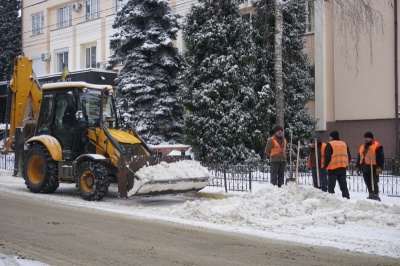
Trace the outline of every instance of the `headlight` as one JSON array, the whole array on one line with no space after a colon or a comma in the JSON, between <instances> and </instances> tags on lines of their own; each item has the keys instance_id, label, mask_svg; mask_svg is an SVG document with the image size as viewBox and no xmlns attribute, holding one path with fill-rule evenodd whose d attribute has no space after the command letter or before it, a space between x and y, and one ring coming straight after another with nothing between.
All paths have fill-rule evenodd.
<instances>
[{"instance_id":1,"label":"headlight","mask_svg":"<svg viewBox=\"0 0 400 266\"><path fill-rule=\"evenodd\" d=\"M76 114L76 119L82 119L83 117L83 112L81 111L77 111Z\"/></svg>"}]
</instances>

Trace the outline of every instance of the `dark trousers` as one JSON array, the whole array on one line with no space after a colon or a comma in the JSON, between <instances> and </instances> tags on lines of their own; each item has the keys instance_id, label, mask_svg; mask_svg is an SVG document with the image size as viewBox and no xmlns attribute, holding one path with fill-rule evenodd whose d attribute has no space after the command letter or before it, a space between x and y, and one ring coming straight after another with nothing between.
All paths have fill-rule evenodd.
<instances>
[{"instance_id":1,"label":"dark trousers","mask_svg":"<svg viewBox=\"0 0 400 266\"><path fill-rule=\"evenodd\" d=\"M350 199L348 188L347 189L346 173L339 173L335 171L333 172L328 171L328 192L331 193L335 193L336 180L337 181L338 181L340 189L344 198L346 198Z\"/></svg>"},{"instance_id":2,"label":"dark trousers","mask_svg":"<svg viewBox=\"0 0 400 266\"><path fill-rule=\"evenodd\" d=\"M379 175L377 175L374 173L373 172L374 190L372 190L371 176L371 172L370 171L366 171L364 172L363 173L363 177L369 193L378 194L379 194L379 189L378 185L379 179Z\"/></svg>"},{"instance_id":3,"label":"dark trousers","mask_svg":"<svg viewBox=\"0 0 400 266\"><path fill-rule=\"evenodd\" d=\"M316 168L311 168L313 180L314 187L317 188L321 189L322 191L327 192L328 184L327 176L327 172L325 168L319 168L319 175L320 183L320 187L318 187L317 172Z\"/></svg>"},{"instance_id":4,"label":"dark trousers","mask_svg":"<svg viewBox=\"0 0 400 266\"><path fill-rule=\"evenodd\" d=\"M278 187L281 187L284 183L284 174L286 166L286 162L272 162L270 163L271 175L271 183L274 185L278 185Z\"/></svg>"}]
</instances>

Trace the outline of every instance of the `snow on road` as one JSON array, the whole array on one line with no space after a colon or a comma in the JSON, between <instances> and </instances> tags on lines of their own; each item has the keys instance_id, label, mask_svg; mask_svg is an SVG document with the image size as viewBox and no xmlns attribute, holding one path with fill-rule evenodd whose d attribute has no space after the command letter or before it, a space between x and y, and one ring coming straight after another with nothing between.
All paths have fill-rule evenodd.
<instances>
[{"instance_id":1,"label":"snow on road","mask_svg":"<svg viewBox=\"0 0 400 266\"><path fill-rule=\"evenodd\" d=\"M227 194L220 189L206 187L203 191L211 197L200 197L195 194L187 194L144 197L133 197L124 200L118 198L116 185L111 185L108 195L101 202L88 202L81 199L76 191L75 184L61 184L58 190L53 194L46 195L30 193L26 188L22 178L12 177L10 172L4 172L0 179L0 192L15 193L29 198L94 209L137 217L148 218L239 233L254 235L261 237L292 241L306 244L328 246L354 251L400 258L400 198L381 194L382 202L367 200L365 193L350 193L351 200L341 198L338 186L336 194L329 194L310 187L297 186L293 184L280 188L267 184L254 184L252 193L237 193ZM224 195L218 199L212 195Z\"/></svg>"}]
</instances>

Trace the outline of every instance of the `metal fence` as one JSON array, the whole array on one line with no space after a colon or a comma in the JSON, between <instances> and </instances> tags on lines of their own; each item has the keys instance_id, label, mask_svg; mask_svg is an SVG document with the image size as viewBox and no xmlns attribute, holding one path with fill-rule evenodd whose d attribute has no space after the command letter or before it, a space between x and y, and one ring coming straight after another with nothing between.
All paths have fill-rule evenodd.
<instances>
[{"instance_id":1,"label":"metal fence","mask_svg":"<svg viewBox=\"0 0 400 266\"><path fill-rule=\"evenodd\" d=\"M270 170L268 162L263 162L233 165L216 162L202 162L202 165L210 171L214 179L209 185L212 187L219 187L224 188L226 192L231 191L240 191L238 192L252 191L252 182L270 182ZM382 173L379 177L379 187L380 193L392 195L400 196L400 170L398 161L393 159L386 159ZM313 183L311 171L306 166L307 160L299 160L299 165L295 162L291 165L287 164L287 170L284 176L287 178L296 176L296 171L298 174L298 185L313 186ZM347 180L349 191L354 192L367 192L367 188L364 182L363 177L356 174L355 167L356 163L354 159L350 163L347 173L348 173Z\"/></svg>"},{"instance_id":2,"label":"metal fence","mask_svg":"<svg viewBox=\"0 0 400 266\"><path fill-rule=\"evenodd\" d=\"M14 154L12 153L8 153L10 154L0 154L0 169L8 170L12 171L14 168Z\"/></svg>"},{"instance_id":3,"label":"metal fence","mask_svg":"<svg viewBox=\"0 0 400 266\"><path fill-rule=\"evenodd\" d=\"M213 161L209 162L204 162L201 164L210 171L213 177L213 181L208 185L212 187L219 187L224 188L226 192L231 191L237 191L241 192L252 191L252 182L270 182L270 170L269 163L265 161L263 162L243 164L227 164ZM382 173L379 177L379 187L380 193L392 195L400 196L400 165L398 160L392 159L386 159ZM298 185L313 186L313 182L311 172L306 166L307 160L299 160L298 167L295 162L291 165L287 164L286 178L295 176L298 171ZM355 169L355 160L352 160L347 171L348 175L347 183L350 192L368 192L362 176L357 176ZM3 169L12 171L14 167L14 153L0 154L0 169Z\"/></svg>"}]
</instances>

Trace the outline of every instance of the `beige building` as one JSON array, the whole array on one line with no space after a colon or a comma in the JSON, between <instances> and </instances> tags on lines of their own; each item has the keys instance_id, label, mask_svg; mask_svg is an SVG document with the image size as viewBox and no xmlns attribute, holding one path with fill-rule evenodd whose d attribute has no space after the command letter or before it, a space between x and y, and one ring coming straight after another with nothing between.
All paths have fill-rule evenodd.
<instances>
[{"instance_id":1,"label":"beige building","mask_svg":"<svg viewBox=\"0 0 400 266\"><path fill-rule=\"evenodd\" d=\"M357 27L362 29L358 44L352 36L355 32L342 16L335 5L321 7L321 1L315 5L315 34L309 44L312 48L315 62L315 100L313 104L315 116L319 119L317 129L322 135L324 140L329 140L329 133L333 130L339 130L341 139L349 144L352 157L355 157L362 142L364 133L368 131L373 132L375 138L383 145L386 158L399 155L398 82L399 71L397 67L399 43L396 17L399 11L396 0L392 0L391 4L386 1L370 1L381 17L383 24L375 26L371 32L367 34L365 23L360 23Z\"/></svg>"},{"instance_id":2,"label":"beige building","mask_svg":"<svg viewBox=\"0 0 400 266\"><path fill-rule=\"evenodd\" d=\"M57 0L49 0L45 1L33 0L22 1L22 38L23 52L33 60L33 64L36 74L39 75L61 72L64 63L68 66L69 70L74 70L88 68L104 68L105 63L111 52L109 48L109 38L113 32L112 26L116 13L128 0L77 0L73 1Z\"/></svg>"},{"instance_id":3,"label":"beige building","mask_svg":"<svg viewBox=\"0 0 400 266\"><path fill-rule=\"evenodd\" d=\"M398 12L397 0L392 0L392 6L385 1L371 1L383 19L382 28L377 27L370 34L362 33L356 50L352 38L345 38L344 32L350 33L350 28L341 28L343 20L335 11L336 5L322 7L324 0L316 0L307 5L306 51L315 65L315 99L309 102L309 112L318 118L317 130L327 142L331 130L338 130L342 139L349 144L352 155L356 156L359 145L363 142L363 133L371 130L384 147L386 157L399 156L398 86L398 73L397 63L399 45L395 18ZM22 1L23 40L23 53L33 59L35 72L39 75L61 72L63 62L72 70L87 68L102 68L112 52L109 48L109 37L113 32L112 25L117 11L128 0L78 0L74 1L56 0L41 1L37 0ZM171 0L172 9L184 16L195 1L191 0ZM246 0L240 5L246 19L251 19L251 1ZM180 50L184 50L181 35L175 43Z\"/></svg>"}]
</instances>

